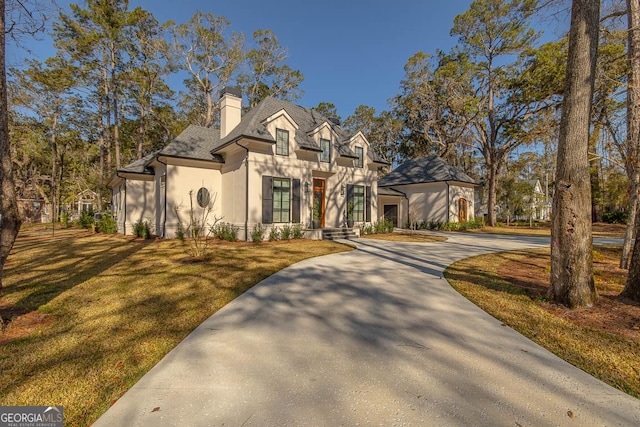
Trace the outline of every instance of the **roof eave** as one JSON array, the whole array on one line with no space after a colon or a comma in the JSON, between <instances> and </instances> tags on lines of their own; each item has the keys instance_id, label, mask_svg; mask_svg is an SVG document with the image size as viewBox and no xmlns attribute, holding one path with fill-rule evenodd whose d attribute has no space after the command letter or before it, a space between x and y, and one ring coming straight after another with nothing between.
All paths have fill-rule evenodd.
<instances>
[{"instance_id":1,"label":"roof eave","mask_svg":"<svg viewBox=\"0 0 640 427\"><path fill-rule=\"evenodd\" d=\"M184 156L172 155L164 154L160 154L156 157L160 158L161 157L167 159L165 158L170 158L186 160L202 161L206 162L210 162L220 164L225 164L224 160L210 159L206 159L194 157Z\"/></svg>"},{"instance_id":2,"label":"roof eave","mask_svg":"<svg viewBox=\"0 0 640 427\"><path fill-rule=\"evenodd\" d=\"M268 143L273 145L277 142L264 138L254 137L256 136L239 135L239 136L229 141L224 143L217 147L216 147L209 152L212 154L216 154L221 150L243 139L248 139L260 142Z\"/></svg>"}]
</instances>

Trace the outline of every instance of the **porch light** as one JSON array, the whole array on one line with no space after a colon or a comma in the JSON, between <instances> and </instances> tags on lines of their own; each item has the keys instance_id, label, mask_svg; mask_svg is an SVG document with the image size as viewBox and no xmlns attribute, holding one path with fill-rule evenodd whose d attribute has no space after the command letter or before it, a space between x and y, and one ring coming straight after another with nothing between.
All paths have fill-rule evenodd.
<instances>
[{"instance_id":1,"label":"porch light","mask_svg":"<svg viewBox=\"0 0 640 427\"><path fill-rule=\"evenodd\" d=\"M345 192L345 184L342 184L340 190L340 195L343 196L344 196Z\"/></svg>"},{"instance_id":2,"label":"porch light","mask_svg":"<svg viewBox=\"0 0 640 427\"><path fill-rule=\"evenodd\" d=\"M307 180L306 182L305 180L304 187L305 194L309 194L310 192L310 184Z\"/></svg>"}]
</instances>

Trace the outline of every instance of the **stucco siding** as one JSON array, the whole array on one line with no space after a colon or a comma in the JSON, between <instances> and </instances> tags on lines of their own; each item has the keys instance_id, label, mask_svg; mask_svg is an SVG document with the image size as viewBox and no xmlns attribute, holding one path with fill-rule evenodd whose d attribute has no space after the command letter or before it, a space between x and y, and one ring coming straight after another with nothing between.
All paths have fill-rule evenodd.
<instances>
[{"instance_id":1,"label":"stucco siding","mask_svg":"<svg viewBox=\"0 0 640 427\"><path fill-rule=\"evenodd\" d=\"M209 192L213 208L207 219L207 223L212 223L214 216L221 217L224 207L224 203L221 197L221 184L220 171L216 170L189 166L168 164L166 168L166 206L165 237L175 238L175 233L180 221L185 229L188 225L191 206L193 206L194 214L197 218L203 218L206 209L200 207L197 202L197 193L200 188L206 188ZM189 194L192 190L192 203Z\"/></svg>"},{"instance_id":2,"label":"stucco siding","mask_svg":"<svg viewBox=\"0 0 640 427\"><path fill-rule=\"evenodd\" d=\"M378 195L377 220L380 221L385 218L385 206L397 206L397 227L404 227L407 220L408 204L408 200L403 196L396 196Z\"/></svg>"},{"instance_id":3,"label":"stucco siding","mask_svg":"<svg viewBox=\"0 0 640 427\"><path fill-rule=\"evenodd\" d=\"M156 212L154 185L154 180L140 180L126 179L126 206L124 229L125 234L129 235L133 234L133 226L138 222L148 222L151 230L155 230Z\"/></svg>"},{"instance_id":4,"label":"stucco siding","mask_svg":"<svg viewBox=\"0 0 640 427\"><path fill-rule=\"evenodd\" d=\"M116 222L117 229L118 233L125 234L125 215L124 215L126 203L125 202L125 194L126 182L123 180L121 180L119 185L112 188L112 206L113 212Z\"/></svg>"},{"instance_id":5,"label":"stucco siding","mask_svg":"<svg viewBox=\"0 0 640 427\"><path fill-rule=\"evenodd\" d=\"M450 222L462 222L469 221L474 219L474 188L470 185L468 186L456 185L450 184ZM467 202L467 218L459 218L459 205L460 199L465 199Z\"/></svg>"},{"instance_id":6,"label":"stucco siding","mask_svg":"<svg viewBox=\"0 0 640 427\"><path fill-rule=\"evenodd\" d=\"M408 220L412 222L432 221L439 222L448 222L447 211L447 187L445 183L426 183L424 184L415 184L403 186L397 189L406 194L409 201Z\"/></svg>"},{"instance_id":7,"label":"stucco siding","mask_svg":"<svg viewBox=\"0 0 640 427\"><path fill-rule=\"evenodd\" d=\"M312 157L305 152L294 151L297 147L290 141L289 156L275 155L275 145L261 152L252 152L250 156L249 201L250 211L248 228L250 233L255 224L264 222L262 216L262 177L267 176L279 178L299 179L301 187L300 202L300 221L304 227L311 227L313 201L312 188L314 178L325 180L325 227L342 227L346 220L347 196L346 191L347 185L359 185L371 187L371 210L372 220L376 219L377 205L377 171L369 169L366 164L361 168L354 166L351 159L340 158L335 146L335 137L328 126L323 126L314 135L317 141L321 138L330 139L332 143L330 162L322 162L318 154ZM295 128L283 117L273 121L268 128L275 134L276 122L280 129L288 130L292 136ZM361 138L353 142L364 147L366 156L366 142ZM305 192L307 182L309 187L309 193ZM298 153L302 154L299 158Z\"/></svg>"},{"instance_id":8,"label":"stucco siding","mask_svg":"<svg viewBox=\"0 0 640 427\"><path fill-rule=\"evenodd\" d=\"M244 149L239 149L226 157L225 164L221 171L221 181L222 221L226 222L231 224L239 229L238 238L245 241L244 227L246 212L246 166L244 161L246 156ZM250 192L254 191L250 184Z\"/></svg>"},{"instance_id":9,"label":"stucco siding","mask_svg":"<svg viewBox=\"0 0 640 427\"><path fill-rule=\"evenodd\" d=\"M399 209L398 213L400 226L404 226L407 221L416 222L436 222L440 223L465 221L474 219L474 188L472 184L464 184L440 182L392 186L393 188L407 195L408 202L398 203L396 197L380 196L380 208L378 212L379 217L383 217L385 204L399 203ZM459 204L461 197L468 201L467 218L459 218Z\"/></svg>"}]
</instances>

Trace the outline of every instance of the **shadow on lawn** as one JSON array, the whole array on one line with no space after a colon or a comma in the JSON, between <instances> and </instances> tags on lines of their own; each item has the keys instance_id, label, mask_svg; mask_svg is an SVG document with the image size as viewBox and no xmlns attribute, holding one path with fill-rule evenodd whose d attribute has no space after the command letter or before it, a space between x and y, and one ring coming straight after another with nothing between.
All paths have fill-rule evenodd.
<instances>
[{"instance_id":1,"label":"shadow on lawn","mask_svg":"<svg viewBox=\"0 0 640 427\"><path fill-rule=\"evenodd\" d=\"M14 301L0 305L0 310L13 311L32 311L47 303L62 293L109 269L115 264L123 261L152 243L152 241L130 241L102 236L85 235L81 237L67 238L60 237L33 241L17 241L14 252L4 272L5 279L17 275L17 280L6 280L8 286L4 287L0 296ZM16 259L25 250L34 255L29 259ZM22 294L16 298L10 298L14 294Z\"/></svg>"},{"instance_id":2,"label":"shadow on lawn","mask_svg":"<svg viewBox=\"0 0 640 427\"><path fill-rule=\"evenodd\" d=\"M275 249L271 246L215 245L207 262L193 264L180 262L184 255L183 247L176 241L161 242L145 251L148 243L117 240L112 243L124 248L119 250L108 242L89 256L90 262L84 266L92 268L94 278L85 278L86 285L71 290L71 284L82 284L83 276L78 274L65 282L57 282L57 293L68 291L50 304L50 309L60 320L41 334L33 334L0 347L0 404L45 404L48 400L64 403L66 420L72 425L88 425L174 346L214 312L264 278L299 258L308 256L307 252L293 244L281 244ZM91 246L91 241L82 241L64 253L75 255ZM24 259L24 263L40 269L45 262ZM274 253L278 253L278 261L273 263ZM27 286L26 279L20 285Z\"/></svg>"}]
</instances>

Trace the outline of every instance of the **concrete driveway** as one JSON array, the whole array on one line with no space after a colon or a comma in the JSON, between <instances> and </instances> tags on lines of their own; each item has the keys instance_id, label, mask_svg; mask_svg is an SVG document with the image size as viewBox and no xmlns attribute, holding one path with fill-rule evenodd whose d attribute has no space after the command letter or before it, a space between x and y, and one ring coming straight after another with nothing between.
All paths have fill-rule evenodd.
<instances>
[{"instance_id":1,"label":"concrete driveway","mask_svg":"<svg viewBox=\"0 0 640 427\"><path fill-rule=\"evenodd\" d=\"M150 371L96 422L94 426L206 426L289 425L334 426L342 425L517 426L565 425L569 426L640 425L640 401L614 389L566 363L477 308L454 291L442 277L443 269L455 260L492 251L548 245L548 239L453 234L447 242L418 244L357 240L358 250L304 261L273 275L209 318Z\"/></svg>"}]
</instances>

